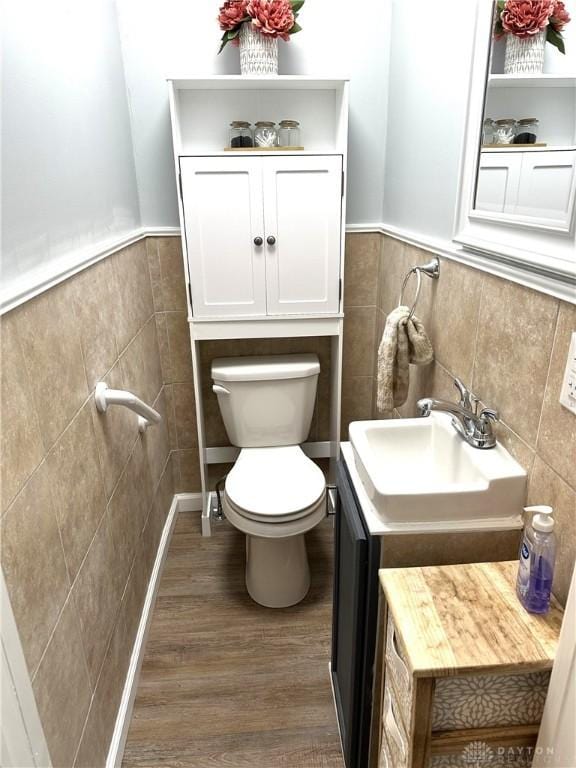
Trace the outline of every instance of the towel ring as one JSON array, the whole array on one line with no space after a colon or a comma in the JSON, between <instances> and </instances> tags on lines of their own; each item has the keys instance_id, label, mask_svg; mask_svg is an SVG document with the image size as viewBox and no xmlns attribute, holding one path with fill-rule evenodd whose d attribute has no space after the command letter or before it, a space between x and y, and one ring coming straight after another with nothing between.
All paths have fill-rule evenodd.
<instances>
[{"instance_id":1,"label":"towel ring","mask_svg":"<svg viewBox=\"0 0 576 768\"><path fill-rule=\"evenodd\" d=\"M412 267L406 275L403 282L400 295L399 304L401 307L403 304L403 295L408 282L413 273L417 278L416 292L410 312L407 321L411 320L414 314L419 297L421 288L421 271L419 267Z\"/></svg>"}]
</instances>

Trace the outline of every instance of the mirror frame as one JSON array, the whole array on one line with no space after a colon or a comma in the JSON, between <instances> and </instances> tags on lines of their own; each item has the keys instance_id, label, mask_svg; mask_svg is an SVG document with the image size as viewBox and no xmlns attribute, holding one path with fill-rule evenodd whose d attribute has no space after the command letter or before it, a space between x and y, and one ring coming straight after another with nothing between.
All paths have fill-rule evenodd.
<instances>
[{"instance_id":1,"label":"mirror frame","mask_svg":"<svg viewBox=\"0 0 576 768\"><path fill-rule=\"evenodd\" d=\"M528 227L525 221L515 221L510 217L499 215L494 216L474 209L478 163L481 143L482 125L492 42L493 0L478 0L464 141L462 150L453 239L460 246L459 255L461 259L481 268L570 302L576 304L576 213L573 209L569 231L541 226L536 223Z\"/></svg>"}]
</instances>

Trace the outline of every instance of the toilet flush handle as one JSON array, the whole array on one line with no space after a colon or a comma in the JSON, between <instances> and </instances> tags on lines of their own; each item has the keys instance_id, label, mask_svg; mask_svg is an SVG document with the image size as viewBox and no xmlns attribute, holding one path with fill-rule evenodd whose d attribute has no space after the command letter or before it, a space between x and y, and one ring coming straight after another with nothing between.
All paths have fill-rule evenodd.
<instances>
[{"instance_id":1,"label":"toilet flush handle","mask_svg":"<svg viewBox=\"0 0 576 768\"><path fill-rule=\"evenodd\" d=\"M218 384L213 384L212 389L213 392L218 395L218 394L222 394L229 395L230 393L231 392L224 387Z\"/></svg>"}]
</instances>

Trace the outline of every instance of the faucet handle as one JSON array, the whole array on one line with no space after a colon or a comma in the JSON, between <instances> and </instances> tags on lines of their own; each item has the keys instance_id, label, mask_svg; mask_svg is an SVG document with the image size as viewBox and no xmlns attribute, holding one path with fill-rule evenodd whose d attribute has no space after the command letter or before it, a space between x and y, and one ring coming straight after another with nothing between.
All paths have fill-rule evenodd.
<instances>
[{"instance_id":1,"label":"faucet handle","mask_svg":"<svg viewBox=\"0 0 576 768\"><path fill-rule=\"evenodd\" d=\"M479 419L486 423L487 423L491 420L497 423L500 419L498 411L488 408L483 408L479 415Z\"/></svg>"},{"instance_id":2,"label":"faucet handle","mask_svg":"<svg viewBox=\"0 0 576 768\"><path fill-rule=\"evenodd\" d=\"M464 384L460 378L456 377L454 379L454 384L460 395L460 406L471 412L476 413L479 398L474 395Z\"/></svg>"}]
</instances>

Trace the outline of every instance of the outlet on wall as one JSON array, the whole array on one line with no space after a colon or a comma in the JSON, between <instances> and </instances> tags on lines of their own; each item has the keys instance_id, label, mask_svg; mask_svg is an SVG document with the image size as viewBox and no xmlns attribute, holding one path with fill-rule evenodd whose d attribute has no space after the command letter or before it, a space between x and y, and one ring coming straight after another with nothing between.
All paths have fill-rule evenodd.
<instances>
[{"instance_id":1,"label":"outlet on wall","mask_svg":"<svg viewBox=\"0 0 576 768\"><path fill-rule=\"evenodd\" d=\"M560 398L560 403L570 411L576 415L576 332L572 332L571 341L564 376Z\"/></svg>"}]
</instances>

